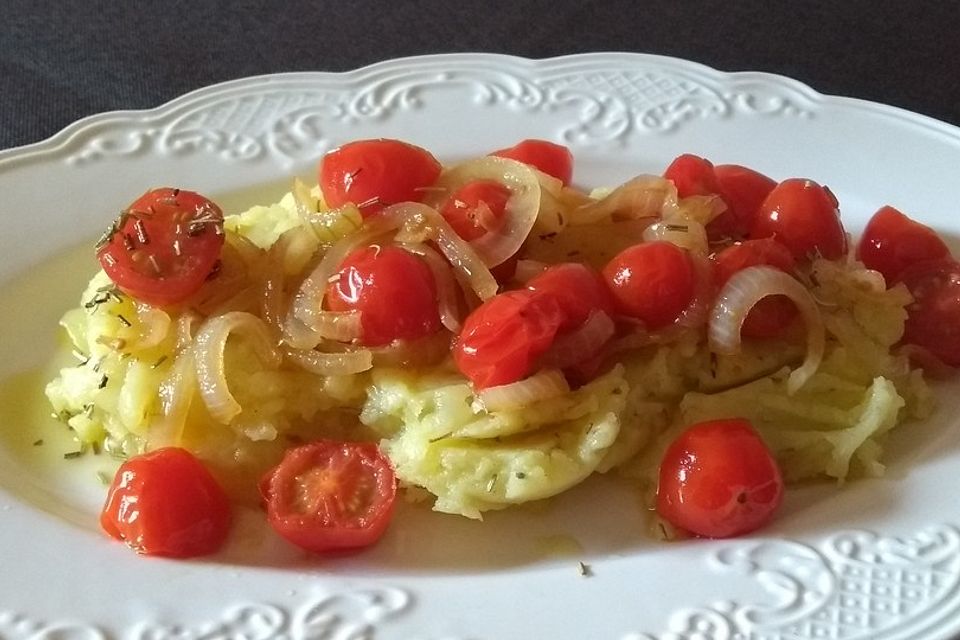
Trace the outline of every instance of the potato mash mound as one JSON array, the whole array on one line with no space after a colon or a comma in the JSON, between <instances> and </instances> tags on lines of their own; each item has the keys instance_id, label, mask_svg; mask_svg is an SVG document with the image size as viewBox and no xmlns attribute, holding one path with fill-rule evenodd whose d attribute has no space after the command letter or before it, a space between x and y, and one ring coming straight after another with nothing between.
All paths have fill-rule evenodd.
<instances>
[{"instance_id":1,"label":"potato mash mound","mask_svg":"<svg viewBox=\"0 0 960 640\"><path fill-rule=\"evenodd\" d=\"M162 309L131 299L99 271L61 322L78 363L64 368L45 390L54 410L85 446L125 457L163 445L182 445L205 459L236 495L255 500L257 478L292 445L320 437L379 441L403 486L423 488L435 497L434 509L477 519L486 511L557 495L593 474L618 470L650 478L665 444L686 425L711 418L744 417L752 421L775 454L788 481L822 477L835 479L882 474L884 436L905 420L927 414L932 398L918 371L891 350L902 334L909 294L902 288L887 289L882 280L853 260L816 260L801 277L817 304L825 332L826 346L817 371L794 393L788 377L809 348L799 327L779 339L747 340L737 355L714 354L702 326L645 340L616 336L590 379L558 395L492 411L454 365L450 353L451 332L422 344L371 349L361 356L313 333L289 313L310 273L344 238L376 238L355 207L328 209L317 192L299 185L279 202L226 217L226 242L218 273L184 304ZM605 206L618 190L589 197L541 178L541 210L536 229L522 247L518 279L538 262L576 255L579 262L600 264L646 225L623 219L620 206ZM398 233L405 243L425 242L409 224L380 234ZM455 275L467 305L478 303L460 271ZM692 216L703 215L703 203L690 202ZM683 206L674 193L671 207Z\"/></svg>"}]
</instances>

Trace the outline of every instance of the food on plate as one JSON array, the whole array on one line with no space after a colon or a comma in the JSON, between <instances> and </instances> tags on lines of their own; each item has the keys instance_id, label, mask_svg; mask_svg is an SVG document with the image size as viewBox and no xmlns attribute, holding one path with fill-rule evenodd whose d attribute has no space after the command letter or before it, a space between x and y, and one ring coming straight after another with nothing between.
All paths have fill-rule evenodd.
<instances>
[{"instance_id":1,"label":"food on plate","mask_svg":"<svg viewBox=\"0 0 960 640\"><path fill-rule=\"evenodd\" d=\"M640 175L616 187L585 192L573 185L573 157L565 147L537 139L446 167L427 150L398 140L358 140L329 152L319 163L316 187L298 181L279 202L228 215L203 195L175 188L152 189L128 206L96 246L102 269L62 321L80 363L62 369L46 390L54 409L84 446L125 459L103 513L104 528L143 553L189 555L209 552L222 543L229 512L221 493L240 504L265 504L267 519L281 537L320 554L369 546L385 534L398 495L432 500L434 510L470 517L560 494L596 473L618 473L642 486L667 535L731 536L752 531L773 518L786 485L814 478L845 479L883 474L884 437L892 428L930 412L932 399L921 370L939 373L960 363L959 268L936 233L887 206L878 211L853 255L832 191L809 179L774 180L752 169L682 154L659 176ZM194 546L159 541L187 530L177 520L198 509L213 518ZM135 519L125 510L140 491L142 509L169 502L173 532L156 513ZM175 484L162 469L171 463L190 469ZM205 496L210 506L183 498L183 492ZM204 491L188 491L181 483L198 482Z\"/></svg>"}]
</instances>

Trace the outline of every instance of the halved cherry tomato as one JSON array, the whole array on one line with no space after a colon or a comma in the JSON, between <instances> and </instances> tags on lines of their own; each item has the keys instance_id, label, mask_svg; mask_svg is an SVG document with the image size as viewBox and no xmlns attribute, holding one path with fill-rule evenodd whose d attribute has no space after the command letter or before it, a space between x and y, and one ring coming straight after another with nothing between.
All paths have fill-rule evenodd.
<instances>
[{"instance_id":1,"label":"halved cherry tomato","mask_svg":"<svg viewBox=\"0 0 960 640\"><path fill-rule=\"evenodd\" d=\"M557 300L564 315L564 319L559 329L561 333L577 328L585 322L593 311L603 311L613 316L613 300L600 274L585 265L578 263L559 263L551 266L527 282L527 288L540 294L553 296Z\"/></svg>"},{"instance_id":2,"label":"halved cherry tomato","mask_svg":"<svg viewBox=\"0 0 960 640\"><path fill-rule=\"evenodd\" d=\"M512 159L532 166L542 172L560 180L564 186L569 185L572 179L573 167L573 155L567 147L544 140L534 139L526 139L511 147L491 152L489 155Z\"/></svg>"},{"instance_id":3,"label":"halved cherry tomato","mask_svg":"<svg viewBox=\"0 0 960 640\"><path fill-rule=\"evenodd\" d=\"M898 210L890 206L884 206L875 213L867 224L857 248L857 257L869 268L881 272L888 284L893 283L905 268L917 262L948 257L950 253L948 247L932 229L911 219Z\"/></svg>"},{"instance_id":4,"label":"halved cherry tomato","mask_svg":"<svg viewBox=\"0 0 960 640\"><path fill-rule=\"evenodd\" d=\"M148 191L123 211L98 244L97 257L104 271L121 290L140 301L159 306L172 305L183 301L200 288L216 267L224 241L222 211L215 203L196 193L173 188L161 188Z\"/></svg>"},{"instance_id":5,"label":"halved cherry tomato","mask_svg":"<svg viewBox=\"0 0 960 640\"><path fill-rule=\"evenodd\" d=\"M756 171L739 165L728 164L714 166L714 173L719 189L719 194L727 206L727 210L709 223L706 228L710 239L729 238L742 238L749 233L754 218L762 203L777 184L774 180Z\"/></svg>"},{"instance_id":6,"label":"halved cherry tomato","mask_svg":"<svg viewBox=\"0 0 960 640\"><path fill-rule=\"evenodd\" d=\"M743 419L725 419L699 423L688 428L668 448L660 465L656 507L658 514L675 526L700 536L714 538L730 537L753 531L768 522L782 501L784 485L780 470L771 452L749 422Z\"/></svg>"},{"instance_id":7,"label":"halved cherry tomato","mask_svg":"<svg viewBox=\"0 0 960 640\"><path fill-rule=\"evenodd\" d=\"M288 450L280 464L266 475L261 483L261 490L265 497L269 524L278 534L295 545L316 553L350 550L370 546L383 536L392 517L396 493L396 478L391 465L375 444L321 440Z\"/></svg>"},{"instance_id":8,"label":"halved cherry tomato","mask_svg":"<svg viewBox=\"0 0 960 640\"><path fill-rule=\"evenodd\" d=\"M715 173L713 164L704 158L691 154L683 154L674 159L664 172L663 177L672 181L677 189L679 197L684 198L699 195L711 195L720 193L720 186Z\"/></svg>"},{"instance_id":9,"label":"halved cherry tomato","mask_svg":"<svg viewBox=\"0 0 960 640\"><path fill-rule=\"evenodd\" d=\"M629 247L613 258L603 269L603 276L619 313L643 321L648 330L654 330L674 322L691 303L696 291L696 275L692 260L686 250L666 241L657 241L639 244Z\"/></svg>"},{"instance_id":10,"label":"halved cherry tomato","mask_svg":"<svg viewBox=\"0 0 960 640\"><path fill-rule=\"evenodd\" d=\"M352 142L331 151L324 156L319 165L319 183L325 202L332 207L338 207L350 202L356 204L364 216L375 214L385 206L408 201L420 201L425 194L424 190L436 181L441 171L441 165L430 152L414 145L394 139L372 139Z\"/></svg>"},{"instance_id":11,"label":"halved cherry tomato","mask_svg":"<svg viewBox=\"0 0 960 640\"><path fill-rule=\"evenodd\" d=\"M229 532L232 518L230 504L224 491L201 462L184 449L171 447L160 449L131 458L122 464L115 476L100 517L101 526L110 536L124 541L139 554L184 558L214 553L222 546Z\"/></svg>"},{"instance_id":12,"label":"halved cherry tomato","mask_svg":"<svg viewBox=\"0 0 960 640\"><path fill-rule=\"evenodd\" d=\"M907 307L908 316L905 324L902 342L923 347L947 364L953 366L960 366L960 264L949 257L915 263L905 268L900 275L899 281L905 284L915 300Z\"/></svg>"},{"instance_id":13,"label":"halved cherry tomato","mask_svg":"<svg viewBox=\"0 0 960 640\"><path fill-rule=\"evenodd\" d=\"M357 310L361 312L362 343L369 346L380 346L398 339L414 339L433 334L441 328L438 306L436 285L433 274L422 259L399 247L374 245L354 250L344 260L334 282L328 285L326 296L327 306L334 311Z\"/></svg>"},{"instance_id":14,"label":"halved cherry tomato","mask_svg":"<svg viewBox=\"0 0 960 640\"><path fill-rule=\"evenodd\" d=\"M716 282L720 288L737 272L751 266L768 265L791 274L795 271L795 262L793 256L787 248L772 238L762 238L738 242L725 248L714 256ZM743 336L761 338L778 336L798 314L795 304L787 296L778 295L762 299L750 310L740 330Z\"/></svg>"},{"instance_id":15,"label":"halved cherry tomato","mask_svg":"<svg viewBox=\"0 0 960 640\"><path fill-rule=\"evenodd\" d=\"M779 183L764 200L754 218L750 233L751 238L773 237L790 249L795 259L804 261L818 255L828 259L838 259L846 253L846 236L839 217L838 202L830 190L810 180L794 178Z\"/></svg>"},{"instance_id":16,"label":"halved cherry tomato","mask_svg":"<svg viewBox=\"0 0 960 640\"><path fill-rule=\"evenodd\" d=\"M470 241L476 240L488 232L498 230L504 222L505 206L512 193L504 185L494 180L475 180L465 184L451 194L441 208L440 212L458 235L465 240Z\"/></svg>"},{"instance_id":17,"label":"halved cherry tomato","mask_svg":"<svg viewBox=\"0 0 960 640\"><path fill-rule=\"evenodd\" d=\"M487 300L467 316L453 349L454 359L460 371L479 389L507 384L521 380L533 372L538 358L548 350L566 317L555 296L542 295L530 290L517 290L499 294Z\"/></svg>"}]
</instances>

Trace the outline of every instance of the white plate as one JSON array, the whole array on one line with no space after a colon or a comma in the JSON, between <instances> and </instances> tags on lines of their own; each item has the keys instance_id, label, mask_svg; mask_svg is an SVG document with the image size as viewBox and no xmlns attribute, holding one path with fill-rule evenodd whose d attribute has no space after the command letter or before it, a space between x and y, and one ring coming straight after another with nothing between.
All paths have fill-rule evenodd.
<instances>
[{"instance_id":1,"label":"white plate","mask_svg":"<svg viewBox=\"0 0 960 640\"><path fill-rule=\"evenodd\" d=\"M18 388L5 383L0 468L0 638L358 638L439 640L705 638L945 638L960 630L960 507L955 496L960 457L956 383L943 388L940 412L926 424L906 425L891 442L891 470L887 479L791 492L779 520L759 536L730 541L659 544L646 540L636 495L611 480L595 480L540 508L493 514L483 524L404 507L383 543L368 553L340 559L307 558L247 522L226 552L212 559L184 562L140 558L97 532L96 512L104 490L93 477L100 460L56 460L56 427L49 427L46 446L31 448L15 410L29 399L22 377ZM94 264L90 257L49 260L97 234L120 206L150 186L167 183L208 193L232 209L276 198L296 174L310 178L317 158L332 145L358 137L401 136L451 160L511 144L524 137L544 137L571 145L577 157L576 181L584 185L612 184L639 172L658 172L681 151L753 166L775 177L805 176L828 183L839 196L848 228L856 230L880 204L895 204L956 239L960 196L960 130L921 116L861 101L822 96L795 81L758 73L723 74L692 63L645 55L600 54L535 61L499 56L465 54L390 61L346 74L304 73L245 79L199 90L152 111L105 114L82 120L46 142L0 153L3 234L0 238L0 330L3 336L2 376L35 370L53 353L56 318L75 301Z\"/></svg>"}]
</instances>

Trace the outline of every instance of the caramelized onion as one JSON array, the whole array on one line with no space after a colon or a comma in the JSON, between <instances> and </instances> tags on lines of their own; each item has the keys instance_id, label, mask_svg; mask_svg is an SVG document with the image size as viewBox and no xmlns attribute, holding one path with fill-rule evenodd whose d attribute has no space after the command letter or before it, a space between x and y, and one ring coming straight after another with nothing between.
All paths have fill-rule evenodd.
<instances>
[{"instance_id":1,"label":"caramelized onion","mask_svg":"<svg viewBox=\"0 0 960 640\"><path fill-rule=\"evenodd\" d=\"M714 292L713 273L711 261L703 255L691 254L694 272L695 282L694 294L690 303L680 315L675 324L680 327L689 328L701 327L707 320L710 310Z\"/></svg>"},{"instance_id":2,"label":"caramelized onion","mask_svg":"<svg viewBox=\"0 0 960 640\"><path fill-rule=\"evenodd\" d=\"M540 261L525 259L517 260L517 264L514 276L515 280L521 283L526 283L542 273L549 268L549 264Z\"/></svg>"},{"instance_id":3,"label":"caramelized onion","mask_svg":"<svg viewBox=\"0 0 960 640\"><path fill-rule=\"evenodd\" d=\"M708 240L706 231L703 225L693 220L671 222L663 220L650 225L643 231L642 238L645 242L658 241L666 241L688 250L692 253L701 256L706 256L708 252Z\"/></svg>"},{"instance_id":4,"label":"caramelized onion","mask_svg":"<svg viewBox=\"0 0 960 640\"><path fill-rule=\"evenodd\" d=\"M578 207L574 213L574 224L590 224L613 219L635 219L660 217L666 202L677 202L677 192L673 183L659 176L640 175L634 178L616 188L602 199Z\"/></svg>"},{"instance_id":5,"label":"caramelized onion","mask_svg":"<svg viewBox=\"0 0 960 640\"><path fill-rule=\"evenodd\" d=\"M555 369L545 369L530 377L514 383L488 388L480 391L477 397L480 407L488 412L502 411L521 408L531 404L563 396L571 390L562 372Z\"/></svg>"},{"instance_id":6,"label":"caramelized onion","mask_svg":"<svg viewBox=\"0 0 960 640\"><path fill-rule=\"evenodd\" d=\"M236 331L241 331L250 339L257 354L267 366L274 368L280 365L280 353L274 348L269 331L264 322L254 315L244 312L231 312L207 319L198 332L193 343L197 379L201 396L211 416L220 423L227 424L242 410L230 392L227 384L224 363L224 350L229 335Z\"/></svg>"},{"instance_id":7,"label":"caramelized onion","mask_svg":"<svg viewBox=\"0 0 960 640\"><path fill-rule=\"evenodd\" d=\"M754 266L742 270L734 274L720 291L710 315L709 338L711 348L718 353L729 355L738 354L741 346L740 330L749 311L763 298L773 295L785 295L795 303L804 319L807 329L807 351L803 363L789 375L787 386L788 393L795 393L818 369L824 354L825 344L825 327L816 303L810 292L799 282L789 275L777 269L766 266Z\"/></svg>"},{"instance_id":8,"label":"caramelized onion","mask_svg":"<svg viewBox=\"0 0 960 640\"><path fill-rule=\"evenodd\" d=\"M581 362L585 359L597 354L614 334L616 329L613 321L604 311L594 311L578 329L557 338L548 351L544 354L542 362L547 367L558 369L564 369Z\"/></svg>"},{"instance_id":9,"label":"caramelized onion","mask_svg":"<svg viewBox=\"0 0 960 640\"><path fill-rule=\"evenodd\" d=\"M283 347L282 351L284 358L294 363L309 372L320 375L347 375L359 373L368 370L373 367L372 353L366 349L337 353L324 353L314 350L305 350Z\"/></svg>"},{"instance_id":10,"label":"caramelized onion","mask_svg":"<svg viewBox=\"0 0 960 640\"><path fill-rule=\"evenodd\" d=\"M423 366L435 364L442 360L450 354L451 334L442 331L414 340L396 340L389 345L370 349L373 355L373 361L375 365L396 367L411 366Z\"/></svg>"}]
</instances>

